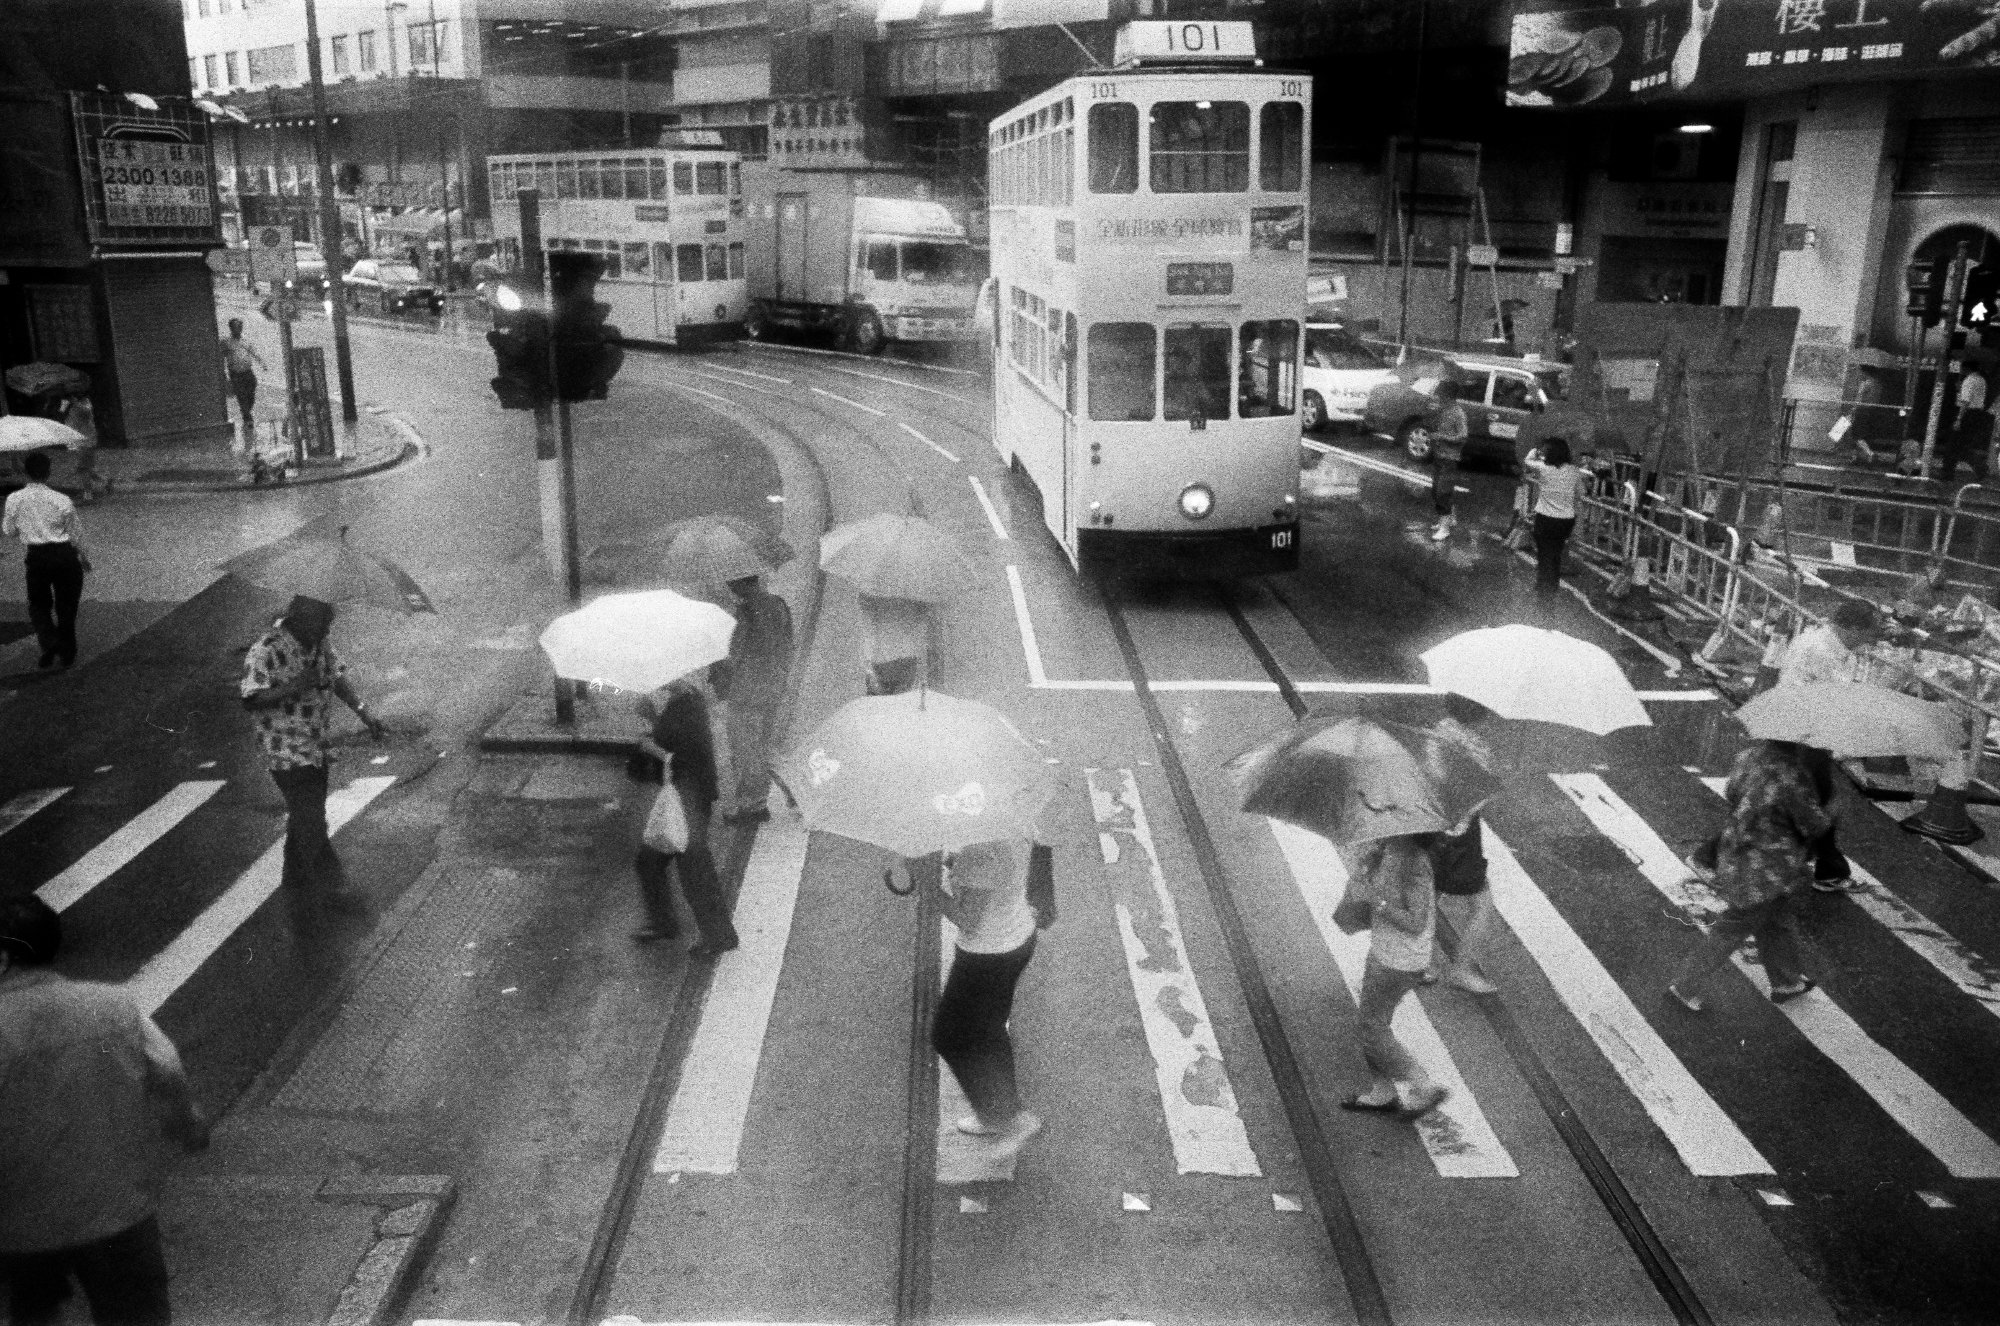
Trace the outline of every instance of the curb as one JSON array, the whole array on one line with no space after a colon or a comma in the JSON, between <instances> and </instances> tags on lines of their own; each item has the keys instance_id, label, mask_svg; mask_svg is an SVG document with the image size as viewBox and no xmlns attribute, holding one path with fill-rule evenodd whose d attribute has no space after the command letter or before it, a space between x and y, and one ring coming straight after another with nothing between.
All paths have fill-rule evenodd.
<instances>
[{"instance_id":1,"label":"curb","mask_svg":"<svg viewBox=\"0 0 2000 1326\"><path fill-rule=\"evenodd\" d=\"M166 494L230 492L273 492L298 487L345 481L383 472L422 454L424 447L419 435L404 421L397 419L392 424L407 435L399 449L381 458L329 473L309 470L297 473L280 484L254 484L246 479L226 483L126 480L116 482L112 493L141 497Z\"/></svg>"},{"instance_id":2,"label":"curb","mask_svg":"<svg viewBox=\"0 0 2000 1326\"><path fill-rule=\"evenodd\" d=\"M455 1197L455 1186L448 1176L351 1175L329 1178L316 1194L319 1201L376 1205L385 1208L376 1220L374 1241L345 1283L325 1326L391 1326L401 1302L441 1234L444 1218Z\"/></svg>"}]
</instances>

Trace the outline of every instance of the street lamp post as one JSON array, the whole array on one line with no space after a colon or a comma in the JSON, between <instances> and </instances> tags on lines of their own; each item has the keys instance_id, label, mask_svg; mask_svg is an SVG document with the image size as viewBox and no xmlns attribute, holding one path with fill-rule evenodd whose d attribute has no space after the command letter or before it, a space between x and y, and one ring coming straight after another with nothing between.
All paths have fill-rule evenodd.
<instances>
[{"instance_id":1,"label":"street lamp post","mask_svg":"<svg viewBox=\"0 0 2000 1326\"><path fill-rule=\"evenodd\" d=\"M330 148L327 97L324 83L315 0L305 0L308 65L312 102L312 134L316 171L316 184L326 264L326 278L343 424L351 427L358 422L358 414L346 314L339 207L335 194Z\"/></svg>"}]
</instances>

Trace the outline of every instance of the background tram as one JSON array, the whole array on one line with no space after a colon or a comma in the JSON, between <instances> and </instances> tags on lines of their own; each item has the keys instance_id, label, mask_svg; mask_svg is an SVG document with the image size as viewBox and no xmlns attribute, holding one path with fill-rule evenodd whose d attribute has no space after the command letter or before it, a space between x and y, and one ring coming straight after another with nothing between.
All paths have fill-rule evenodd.
<instances>
[{"instance_id":1,"label":"background tram","mask_svg":"<svg viewBox=\"0 0 2000 1326\"><path fill-rule=\"evenodd\" d=\"M1304 313L1310 82L1303 77L1257 71L1249 23L1135 22L1120 30L1117 67L1074 77L992 121L989 132L992 280L982 302L994 321L994 444L1037 487L1046 524L1081 573L1133 568L1217 577L1290 570L1297 564L1300 331Z\"/></svg>"},{"instance_id":2,"label":"background tram","mask_svg":"<svg viewBox=\"0 0 2000 1326\"><path fill-rule=\"evenodd\" d=\"M610 320L627 340L679 346L741 336L746 302L741 169L739 155L726 149L680 148L495 156L488 158L494 229L504 267L521 270L517 190L538 188L544 249L579 249L603 256L607 268L596 297L611 306Z\"/></svg>"}]
</instances>

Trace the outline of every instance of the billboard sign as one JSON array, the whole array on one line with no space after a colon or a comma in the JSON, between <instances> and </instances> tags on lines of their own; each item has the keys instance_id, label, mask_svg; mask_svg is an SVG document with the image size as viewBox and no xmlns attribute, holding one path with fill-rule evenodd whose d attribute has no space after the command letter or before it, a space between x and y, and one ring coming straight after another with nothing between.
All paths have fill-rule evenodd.
<instances>
[{"instance_id":1,"label":"billboard sign","mask_svg":"<svg viewBox=\"0 0 2000 1326\"><path fill-rule=\"evenodd\" d=\"M1516 0L1511 12L1507 99L1510 106L1557 108L1670 100L1730 100L1787 92L1831 82L1921 78L1956 70L1988 69L2000 60L2000 27L1981 5L1940 4L1933 0L1694 0L1690 3L1619 3L1615 0Z\"/></svg>"},{"instance_id":2,"label":"billboard sign","mask_svg":"<svg viewBox=\"0 0 2000 1326\"><path fill-rule=\"evenodd\" d=\"M220 245L220 218L207 115L191 105L171 98L145 108L106 93L70 93L78 164L84 195L86 225L92 244L151 246Z\"/></svg>"},{"instance_id":3,"label":"billboard sign","mask_svg":"<svg viewBox=\"0 0 2000 1326\"><path fill-rule=\"evenodd\" d=\"M207 149L187 144L111 139L97 140L98 175L104 198L105 224L117 227L210 227L215 219L211 173Z\"/></svg>"}]
</instances>

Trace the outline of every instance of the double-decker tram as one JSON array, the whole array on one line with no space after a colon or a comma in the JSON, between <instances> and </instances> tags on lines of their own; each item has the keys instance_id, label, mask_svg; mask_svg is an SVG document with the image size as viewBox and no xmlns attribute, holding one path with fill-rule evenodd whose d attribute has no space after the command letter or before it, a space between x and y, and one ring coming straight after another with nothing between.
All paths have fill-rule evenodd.
<instances>
[{"instance_id":1,"label":"double-decker tram","mask_svg":"<svg viewBox=\"0 0 2000 1326\"><path fill-rule=\"evenodd\" d=\"M1310 105L1309 79L1259 69L1250 23L1148 21L1120 29L1116 67L1073 77L994 120L989 131L995 446L1038 488L1046 524L1081 573L1130 569L1242 577L1293 568L1298 561L1299 369L1306 272L1305 216Z\"/></svg>"},{"instance_id":2,"label":"double-decker tram","mask_svg":"<svg viewBox=\"0 0 2000 1326\"><path fill-rule=\"evenodd\" d=\"M606 266L596 297L611 306L610 320L627 340L679 346L741 336L746 304L743 202L740 157L724 148L687 147L498 155L488 158L494 228L504 267L521 270L517 190L537 189L544 250L581 250L602 256Z\"/></svg>"}]
</instances>

